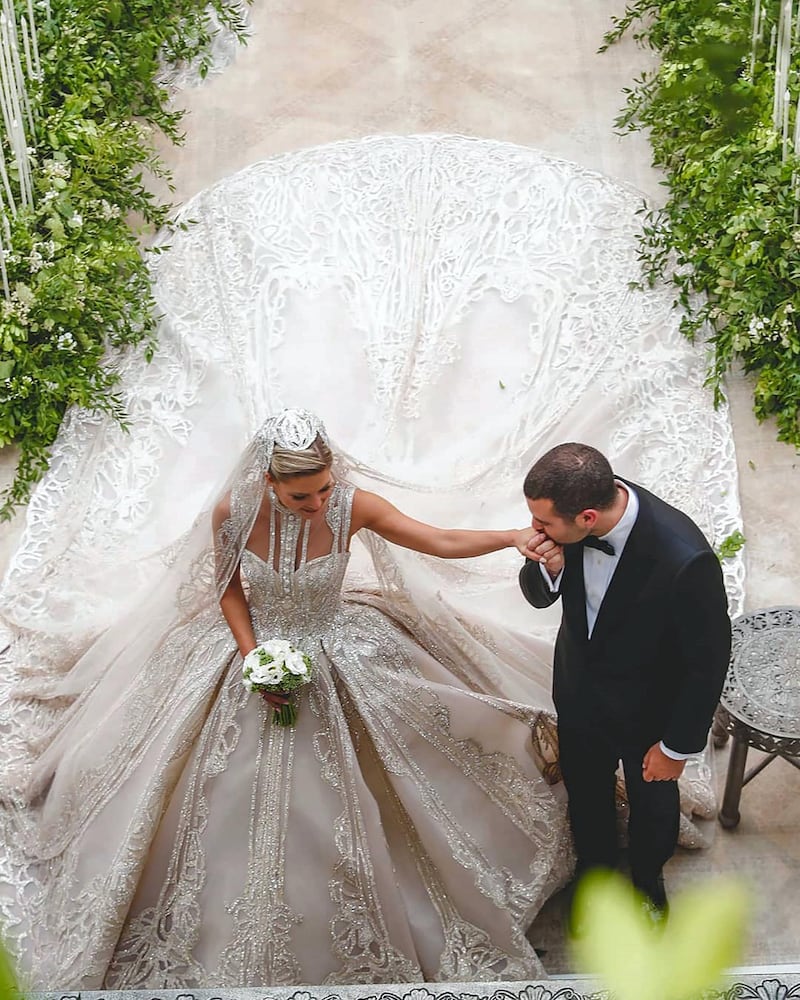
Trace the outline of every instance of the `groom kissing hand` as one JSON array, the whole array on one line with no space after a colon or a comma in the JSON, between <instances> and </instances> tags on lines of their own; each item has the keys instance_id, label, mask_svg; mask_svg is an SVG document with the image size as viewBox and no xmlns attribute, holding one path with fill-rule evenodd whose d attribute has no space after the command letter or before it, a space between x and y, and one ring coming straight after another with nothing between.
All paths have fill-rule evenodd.
<instances>
[{"instance_id":1,"label":"groom kissing hand","mask_svg":"<svg viewBox=\"0 0 800 1000\"><path fill-rule=\"evenodd\" d=\"M524 597L535 607L544 608L562 598L562 620L555 646L553 692L558 718L560 764L569 800L569 813L577 854L577 876L594 867L617 867L615 790L617 765L622 761L629 804L629 858L633 883L662 911L666 906L662 869L677 845L680 812L677 782L688 756L702 752L726 674L730 652L730 625L720 563L693 520L641 487L615 476L606 458L590 445L571 443L556 446L534 464L523 485L534 529L519 580Z\"/></svg>"}]
</instances>

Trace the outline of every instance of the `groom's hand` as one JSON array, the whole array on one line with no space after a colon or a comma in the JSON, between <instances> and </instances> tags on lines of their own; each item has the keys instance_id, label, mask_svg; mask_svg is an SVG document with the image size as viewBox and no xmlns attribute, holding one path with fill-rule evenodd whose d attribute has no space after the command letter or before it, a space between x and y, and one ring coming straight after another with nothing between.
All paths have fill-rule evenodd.
<instances>
[{"instance_id":1,"label":"groom's hand","mask_svg":"<svg viewBox=\"0 0 800 1000\"><path fill-rule=\"evenodd\" d=\"M643 760L643 779L648 782L653 781L676 781L681 775L685 766L685 760L676 760L663 753L659 743L655 743L646 753Z\"/></svg>"},{"instance_id":2,"label":"groom's hand","mask_svg":"<svg viewBox=\"0 0 800 1000\"><path fill-rule=\"evenodd\" d=\"M528 529L529 538L525 547L520 547L520 552L528 558L543 564L551 577L555 579L564 567L563 548L542 532L533 529Z\"/></svg>"}]
</instances>

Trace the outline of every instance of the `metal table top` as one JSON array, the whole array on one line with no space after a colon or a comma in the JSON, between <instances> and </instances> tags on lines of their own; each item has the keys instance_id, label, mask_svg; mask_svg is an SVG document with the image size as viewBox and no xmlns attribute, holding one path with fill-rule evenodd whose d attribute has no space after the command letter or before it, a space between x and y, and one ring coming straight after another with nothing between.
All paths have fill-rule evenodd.
<instances>
[{"instance_id":1,"label":"metal table top","mask_svg":"<svg viewBox=\"0 0 800 1000\"><path fill-rule=\"evenodd\" d=\"M791 739L800 739L800 607L781 606L763 609L738 617L732 623L732 650L731 661L720 701L731 715L755 729L773 736Z\"/></svg>"}]
</instances>

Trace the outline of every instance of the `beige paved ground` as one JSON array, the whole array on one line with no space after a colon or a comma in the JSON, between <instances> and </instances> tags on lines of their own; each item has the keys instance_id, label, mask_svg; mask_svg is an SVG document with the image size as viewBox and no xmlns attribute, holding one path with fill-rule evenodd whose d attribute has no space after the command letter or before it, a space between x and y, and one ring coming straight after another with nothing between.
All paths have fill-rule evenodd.
<instances>
[{"instance_id":1,"label":"beige paved ground","mask_svg":"<svg viewBox=\"0 0 800 1000\"><path fill-rule=\"evenodd\" d=\"M649 56L627 41L601 56L595 53L612 14L622 14L622 0L257 0L252 11L254 36L233 67L181 98L188 111L186 145L164 153L175 172L178 200L183 200L220 178L270 154L373 133L456 132L537 146L636 186L656 201L662 195L644 136L616 137L611 123L622 102L620 92L649 62ZM737 833L719 832L713 850L674 858L668 876L675 887L703 871L740 870L759 887L760 899L748 961L800 961L800 929L796 902L800 895L800 774L779 761L745 791L746 815ZM800 461L793 450L776 442L772 426L758 426L750 412L750 389L740 377L730 380L731 412L739 459L748 577L747 608L800 601L800 536L794 528L800 487ZM548 942L548 963L554 972L564 965L552 922L534 933ZM0 567L5 565L20 523L0 527ZM0 451L0 475L8 476L14 456Z\"/></svg>"}]
</instances>

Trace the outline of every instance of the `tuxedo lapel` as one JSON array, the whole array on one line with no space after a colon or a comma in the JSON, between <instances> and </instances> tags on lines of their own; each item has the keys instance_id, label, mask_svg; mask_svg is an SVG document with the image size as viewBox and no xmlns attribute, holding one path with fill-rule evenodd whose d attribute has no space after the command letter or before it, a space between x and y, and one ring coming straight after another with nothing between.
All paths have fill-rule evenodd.
<instances>
[{"instance_id":1,"label":"tuxedo lapel","mask_svg":"<svg viewBox=\"0 0 800 1000\"><path fill-rule=\"evenodd\" d=\"M632 605L645 586L655 566L656 561L651 544L653 532L653 514L649 500L642 489L636 487L639 500L639 513L600 606L592 633L591 641L600 640L613 631L618 623L627 616L630 617Z\"/></svg>"},{"instance_id":2,"label":"tuxedo lapel","mask_svg":"<svg viewBox=\"0 0 800 1000\"><path fill-rule=\"evenodd\" d=\"M583 563L583 547L578 544L564 546L565 570L564 578L567 584L562 592L562 603L566 620L570 623L570 627L574 637L586 643L588 637L588 626L586 612L586 604Z\"/></svg>"}]
</instances>

